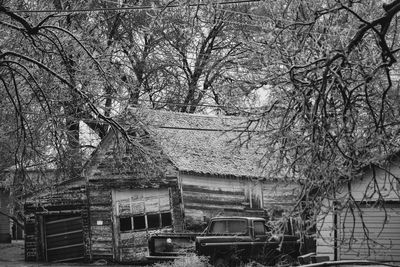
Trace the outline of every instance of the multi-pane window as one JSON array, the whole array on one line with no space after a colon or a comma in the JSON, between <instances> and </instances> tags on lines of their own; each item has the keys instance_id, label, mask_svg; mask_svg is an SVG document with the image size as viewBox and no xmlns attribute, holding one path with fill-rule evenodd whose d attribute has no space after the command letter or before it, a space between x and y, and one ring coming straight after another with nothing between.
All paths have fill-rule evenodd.
<instances>
[{"instance_id":1,"label":"multi-pane window","mask_svg":"<svg viewBox=\"0 0 400 267\"><path fill-rule=\"evenodd\" d=\"M141 190L134 190L116 191L114 194L116 209L116 214L119 219L119 227L121 232L130 231L134 231L150 229L156 229L171 226L172 224L172 217L169 198L169 193L168 189L143 189Z\"/></svg>"},{"instance_id":2,"label":"multi-pane window","mask_svg":"<svg viewBox=\"0 0 400 267\"><path fill-rule=\"evenodd\" d=\"M171 212L167 212L163 213L149 214L141 215L137 215L126 217L119 217L120 223L120 231L142 230L149 229L154 229L166 227L172 225L172 219Z\"/></svg>"}]
</instances>

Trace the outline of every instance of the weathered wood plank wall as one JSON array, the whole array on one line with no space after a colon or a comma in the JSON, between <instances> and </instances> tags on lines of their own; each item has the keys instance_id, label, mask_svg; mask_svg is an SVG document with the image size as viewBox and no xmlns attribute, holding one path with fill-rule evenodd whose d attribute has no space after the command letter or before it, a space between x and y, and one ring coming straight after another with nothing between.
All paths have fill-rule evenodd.
<instances>
[{"instance_id":1,"label":"weathered wood plank wall","mask_svg":"<svg viewBox=\"0 0 400 267\"><path fill-rule=\"evenodd\" d=\"M177 172L170 161L161 153L152 140L145 137L141 140L149 147L153 147L155 152L154 158L150 160L143 158L142 154L136 150L122 139L117 139L111 134L102 143L85 170L85 174L88 185L88 196L90 208L92 256L92 260L100 258L107 258L118 261L125 262L144 258L147 251L147 239L152 230L147 228L139 231L133 229L129 229L130 225L121 226L120 211L120 204L116 198L117 192L125 191L128 202L140 197L140 192L146 192L147 198L146 203L147 212L141 209L141 205L129 204L129 212L121 215L125 224L133 223L130 218L134 215L143 216L147 219L147 213L155 213L155 208L159 209L159 198L156 203L154 197L158 198L157 192L164 187L167 193L162 200L162 205L170 204L160 207L171 212L175 230L181 229L182 213L180 205L180 193L177 180ZM172 192L170 196L169 190Z\"/></svg>"},{"instance_id":2,"label":"weathered wood plank wall","mask_svg":"<svg viewBox=\"0 0 400 267\"><path fill-rule=\"evenodd\" d=\"M91 245L91 254L92 260L100 259L107 259L114 260L113 245L112 213L112 198L110 189L105 189L101 187L91 186L89 189L90 217Z\"/></svg>"},{"instance_id":3,"label":"weathered wood plank wall","mask_svg":"<svg viewBox=\"0 0 400 267\"><path fill-rule=\"evenodd\" d=\"M189 226L198 227L203 224L210 218L218 215L265 216L267 215L266 211L277 209L281 209L290 210L296 200L300 188L295 184L284 184L279 181L260 181L253 179L242 177L224 177L201 175L183 173L179 175L182 182L183 200L185 210L186 220Z\"/></svg>"},{"instance_id":4,"label":"weathered wood plank wall","mask_svg":"<svg viewBox=\"0 0 400 267\"><path fill-rule=\"evenodd\" d=\"M41 193L27 200L27 202L24 207L25 214L28 218L25 223L25 259L28 261L42 261L46 260L47 251L45 240L45 220L46 216L56 216L60 215L67 216L80 216L82 219L82 236L85 250L84 253L84 260L89 262L90 256L89 220L87 201L85 188L82 184L82 182L75 183L61 186L54 191Z\"/></svg>"}]
</instances>

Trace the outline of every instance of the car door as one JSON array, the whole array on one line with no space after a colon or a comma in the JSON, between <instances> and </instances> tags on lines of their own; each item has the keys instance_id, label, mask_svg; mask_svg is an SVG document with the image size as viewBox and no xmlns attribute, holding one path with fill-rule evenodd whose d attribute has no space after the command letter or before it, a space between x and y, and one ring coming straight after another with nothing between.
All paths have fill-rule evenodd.
<instances>
[{"instance_id":1,"label":"car door","mask_svg":"<svg viewBox=\"0 0 400 267\"><path fill-rule=\"evenodd\" d=\"M254 220L252 227L254 241L253 243L251 256L252 260L262 263L268 263L276 257L278 244L275 242L268 242L270 235L267 231L267 228L265 224L265 221L261 220Z\"/></svg>"}]
</instances>

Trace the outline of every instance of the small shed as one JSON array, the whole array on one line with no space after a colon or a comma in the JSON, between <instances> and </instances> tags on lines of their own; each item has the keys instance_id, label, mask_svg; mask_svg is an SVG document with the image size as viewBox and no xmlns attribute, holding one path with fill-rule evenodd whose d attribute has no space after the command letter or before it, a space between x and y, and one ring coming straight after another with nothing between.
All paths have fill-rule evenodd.
<instances>
[{"instance_id":1,"label":"small shed","mask_svg":"<svg viewBox=\"0 0 400 267\"><path fill-rule=\"evenodd\" d=\"M330 260L364 259L400 263L400 155L397 154L388 158L381 164L372 164L362 169L356 178L343 184L337 192L336 201L327 202L326 206L331 208L321 215L317 227L319 229L317 243L317 254L329 256Z\"/></svg>"},{"instance_id":2,"label":"small shed","mask_svg":"<svg viewBox=\"0 0 400 267\"><path fill-rule=\"evenodd\" d=\"M281 177L270 172L264 159L266 151L263 145L262 135L257 135L257 129L247 129L247 119L234 117L224 117L189 114L143 109L132 109L129 114L119 121L129 135L124 137L119 132L110 131L100 143L84 167L80 177L74 180L63 182L48 192L34 196L28 202L25 209L28 216L26 250L28 260L64 261L79 259L90 261L101 259L122 262L129 262L144 259L147 254L147 239L152 234L160 232L180 232L186 230L200 230L211 217L219 215L250 215L267 217L272 214L278 214L291 209L299 193L299 185L287 182Z\"/></svg>"}]
</instances>

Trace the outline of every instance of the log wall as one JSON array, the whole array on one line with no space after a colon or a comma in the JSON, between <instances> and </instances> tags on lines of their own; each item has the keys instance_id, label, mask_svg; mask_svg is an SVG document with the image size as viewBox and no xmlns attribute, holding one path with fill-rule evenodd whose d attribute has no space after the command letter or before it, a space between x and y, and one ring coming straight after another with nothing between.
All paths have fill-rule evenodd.
<instances>
[{"instance_id":1,"label":"log wall","mask_svg":"<svg viewBox=\"0 0 400 267\"><path fill-rule=\"evenodd\" d=\"M228 177L197 175L184 173L180 175L182 183L183 200L185 212L185 218L189 227L204 227L207 221L212 217L220 215L253 216L260 216L265 217L273 210L289 210L294 204L299 191L299 186L291 184L285 184L279 181L260 181L243 177Z\"/></svg>"}]
</instances>

